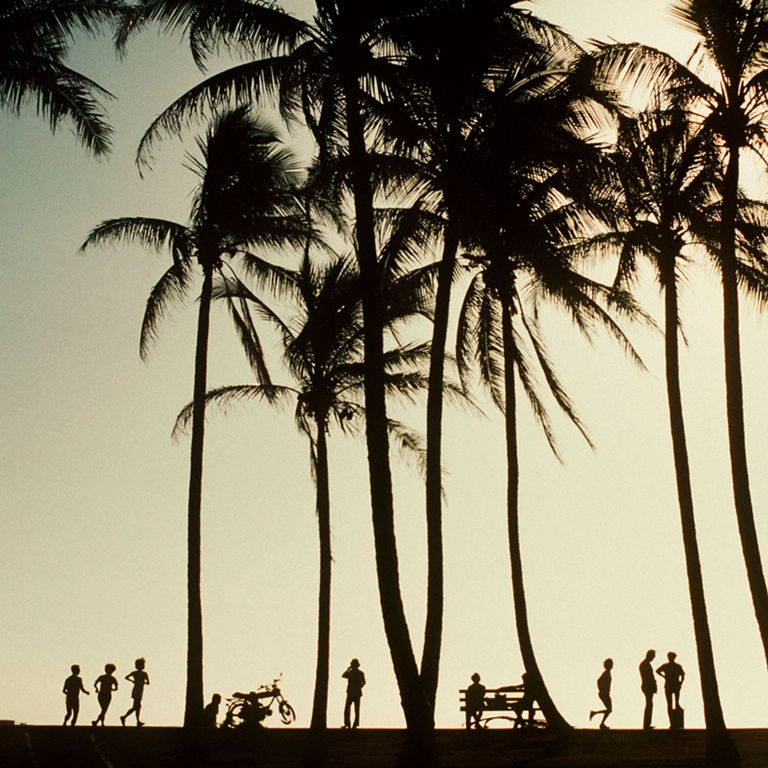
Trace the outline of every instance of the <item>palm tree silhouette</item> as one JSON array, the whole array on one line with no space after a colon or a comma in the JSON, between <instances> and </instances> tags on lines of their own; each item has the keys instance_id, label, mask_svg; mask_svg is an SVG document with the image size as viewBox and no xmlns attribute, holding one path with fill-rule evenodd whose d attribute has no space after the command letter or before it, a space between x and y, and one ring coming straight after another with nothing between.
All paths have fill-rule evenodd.
<instances>
[{"instance_id":1,"label":"palm tree silhouette","mask_svg":"<svg viewBox=\"0 0 768 768\"><path fill-rule=\"evenodd\" d=\"M0 15L0 108L18 116L25 104L34 103L37 113L48 119L52 132L65 120L72 120L77 138L87 150L98 156L109 152L111 128L106 124L104 112L96 99L112 98L111 94L92 80L64 65L72 34L78 29L93 35L107 22L118 19L126 8L122 0L51 0L42 3L31 0L7 0Z\"/></svg>"},{"instance_id":2,"label":"palm tree silhouette","mask_svg":"<svg viewBox=\"0 0 768 768\"><path fill-rule=\"evenodd\" d=\"M765 121L768 110L764 86L768 72L765 62L768 51L768 7L763 0L674 0L671 12L681 24L700 39L690 67L684 67L663 51L639 45L612 45L607 50L608 71L617 80L630 78L637 84L663 84L674 99L685 106L717 140L721 149L720 164L724 167L721 203L718 264L723 286L723 327L727 421L734 503L749 586L766 659L768 664L768 593L755 525L749 479L745 440L738 295L739 256L737 248L737 230L741 150L750 149L762 163L766 146Z\"/></svg>"},{"instance_id":3,"label":"palm tree silhouette","mask_svg":"<svg viewBox=\"0 0 768 768\"><path fill-rule=\"evenodd\" d=\"M461 235L464 197L463 180L468 153L465 144L472 141L470 130L481 114L491 94L492 71L513 66L516 59L532 48L545 47L573 53L578 50L564 33L516 7L520 3L507 1L475 3L464 0L435 0L424 15L406 19L399 33L407 42L401 64L402 76L409 85L399 93L399 98L382 106L382 125L390 150L397 156L415 160L413 186L443 219L443 237L436 292L426 419L427 451L426 502L428 572L426 621L420 674L429 700L434 705L438 679L442 636L443 582L441 466L444 361L452 290Z\"/></svg>"},{"instance_id":4,"label":"palm tree silhouette","mask_svg":"<svg viewBox=\"0 0 768 768\"><path fill-rule=\"evenodd\" d=\"M495 91L496 104L484 114L466 142L476 150L467 165L473 173L465 179L465 197L474 207L467 219L468 261L474 273L461 306L457 352L459 369L468 384L470 371L477 370L482 383L505 416L507 464L507 511L511 572L517 633L527 680L551 729L566 735L571 729L549 695L535 656L528 623L519 534L517 417L516 412L516 382L517 378L553 450L557 450L547 410L537 390L535 368L540 371L556 404L589 440L547 354L535 307L545 298L565 308L579 329L586 333L595 322L601 324L639 362L630 344L606 308L611 306L618 312L636 313L637 307L627 292L614 292L575 271L577 251L569 247L590 232L602 213L599 207L588 208L601 158L597 146L586 142L574 127L582 123L581 63L552 67L546 49L533 50L500 75Z\"/></svg>"},{"instance_id":5,"label":"palm tree silhouette","mask_svg":"<svg viewBox=\"0 0 768 768\"><path fill-rule=\"evenodd\" d=\"M373 164L366 140L368 104L380 94L391 98L397 87L397 68L391 56L397 46L397 25L406 15L426 13L426 7L406 0L370 0L366 3L318 1L314 19L305 23L270 4L210 0L182 6L162 0L142 0L118 37L118 45L124 45L131 33L147 23L159 22L166 30L182 30L188 35L195 60L201 63L222 46L244 53L247 62L210 77L175 101L153 124L142 141L140 157L146 160L157 137L177 130L207 105L275 96L284 117L301 117L316 139L322 165L330 158L345 157L349 171L348 183L355 215L355 243L362 288L366 430L371 505L379 594L384 626L408 730L407 748L423 752L423 761L434 761L432 708L419 674L402 600L396 542L385 391L383 333L386 313L375 234Z\"/></svg>"},{"instance_id":6,"label":"palm tree silhouette","mask_svg":"<svg viewBox=\"0 0 768 768\"><path fill-rule=\"evenodd\" d=\"M679 284L686 261L684 250L692 245L703 245L710 251L717 251L718 187L720 182L716 149L709 134L693 125L682 110L657 108L620 121L614 156L620 188L618 206L631 227L623 241L617 283L629 289L636 275L638 255L645 255L651 261L664 296L664 326L666 385L679 508L707 734L708 765L733 765L737 755L724 723L720 701L708 620L697 537L679 376Z\"/></svg>"},{"instance_id":7,"label":"palm tree silhouette","mask_svg":"<svg viewBox=\"0 0 768 768\"><path fill-rule=\"evenodd\" d=\"M157 219L132 217L107 220L93 230L80 248L84 249L97 245L138 243L151 250L169 251L174 262L150 292L142 327L140 351L144 358L157 332L157 322L173 303L186 297L198 267L203 273L197 325L188 505L188 636L186 696L184 728L200 727L203 708L203 655L200 583L200 541L204 422L210 309L214 276L230 269L224 260L238 256L245 248L302 245L306 232L295 191L297 167L292 155L280 146L275 129L251 117L245 106L222 113L212 121L204 137L198 139L199 156L190 156L189 168L200 177L188 225ZM251 331L252 322L248 316L240 327L242 340L248 343L249 360L259 381L269 383L269 376L257 338Z\"/></svg>"},{"instance_id":8,"label":"palm tree silhouette","mask_svg":"<svg viewBox=\"0 0 768 768\"><path fill-rule=\"evenodd\" d=\"M279 336L282 362L296 385L256 384L221 387L208 393L206 401L224 409L239 401L266 401L279 408L288 400L295 401L295 418L298 429L309 439L312 474L315 483L320 555L317 663L310 730L318 735L326 729L329 667L331 579L331 543L329 474L327 436L332 425L345 434L361 433L364 425L363 335L359 275L355 258L312 256L306 250L296 270L288 270L249 256L247 270L264 290L268 286L282 298L281 305L289 301L289 309L274 309L266 299L232 278L214 289L214 298L243 300L251 304L256 315L274 328ZM396 345L385 351L385 384L389 396L399 395L412 400L427 385L423 369L429 353L426 345ZM411 454L423 464L423 449L418 435L402 423L390 419L390 433L405 455ZM180 415L176 428L183 428L190 422L191 404Z\"/></svg>"}]
</instances>

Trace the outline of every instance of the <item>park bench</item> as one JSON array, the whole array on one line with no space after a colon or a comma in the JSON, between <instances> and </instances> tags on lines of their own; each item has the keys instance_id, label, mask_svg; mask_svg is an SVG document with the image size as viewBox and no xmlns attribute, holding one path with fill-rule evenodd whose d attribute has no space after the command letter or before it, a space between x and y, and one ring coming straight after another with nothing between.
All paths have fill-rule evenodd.
<instances>
[{"instance_id":1,"label":"park bench","mask_svg":"<svg viewBox=\"0 0 768 768\"><path fill-rule=\"evenodd\" d=\"M479 727L486 728L491 721L498 720L506 720L512 722L514 728L542 728L547 726L536 701L524 701L524 689L522 684L519 685L509 685L494 689L487 688L485 692L482 715L479 722ZM466 689L459 689L459 695L460 711L465 712L465 725L466 729L471 729L470 714L466 707Z\"/></svg>"}]
</instances>

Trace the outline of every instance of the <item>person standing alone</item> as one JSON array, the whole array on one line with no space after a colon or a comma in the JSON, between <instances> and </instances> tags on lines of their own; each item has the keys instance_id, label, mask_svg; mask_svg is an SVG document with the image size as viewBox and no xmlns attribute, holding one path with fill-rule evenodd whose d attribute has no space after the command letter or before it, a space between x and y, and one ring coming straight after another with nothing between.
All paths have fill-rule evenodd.
<instances>
[{"instance_id":1,"label":"person standing alone","mask_svg":"<svg viewBox=\"0 0 768 768\"><path fill-rule=\"evenodd\" d=\"M658 689L657 684L651 662L652 662L656 654L655 650L649 649L639 666L639 670L641 679L641 690L645 698L645 703L643 719L643 729L652 729L653 697L656 693Z\"/></svg>"},{"instance_id":2,"label":"person standing alone","mask_svg":"<svg viewBox=\"0 0 768 768\"><path fill-rule=\"evenodd\" d=\"M358 659L353 658L349 666L342 676L347 680L347 686L346 699L344 711L344 728L357 728L359 725L360 707L360 701L362 694L362 690L366 682L364 673L360 668L360 663ZM350 710L354 705L354 721L350 726Z\"/></svg>"}]
</instances>

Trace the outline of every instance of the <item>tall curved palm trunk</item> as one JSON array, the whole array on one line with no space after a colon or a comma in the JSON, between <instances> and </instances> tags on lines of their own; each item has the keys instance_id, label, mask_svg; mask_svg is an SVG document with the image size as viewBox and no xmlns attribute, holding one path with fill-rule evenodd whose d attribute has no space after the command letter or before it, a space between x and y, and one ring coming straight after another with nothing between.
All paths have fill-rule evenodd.
<instances>
[{"instance_id":1,"label":"tall curved palm trunk","mask_svg":"<svg viewBox=\"0 0 768 768\"><path fill-rule=\"evenodd\" d=\"M425 694L434 713L441 652L444 593L442 522L442 429L445 358L452 281L459 243L457 229L449 214L438 275L431 346L426 415L426 481L425 485L427 538L427 602L424 640L420 671Z\"/></svg>"},{"instance_id":2,"label":"tall curved palm trunk","mask_svg":"<svg viewBox=\"0 0 768 768\"><path fill-rule=\"evenodd\" d=\"M329 679L330 629L331 594L331 564L330 499L326 423L324 418L318 417L316 421L317 437L315 464L316 494L316 509L318 522L319 548L318 627L316 673L310 729L315 735L316 739L325 732L327 721L327 707Z\"/></svg>"},{"instance_id":3,"label":"tall curved palm trunk","mask_svg":"<svg viewBox=\"0 0 768 768\"><path fill-rule=\"evenodd\" d=\"M507 519L511 574L514 604L516 630L527 682L550 728L561 737L569 734L573 729L560 713L550 695L540 672L531 640L524 583L520 543L519 518L519 464L517 442L515 379L515 364L516 354L512 321L512 304L509 299L512 295L511 277L504 275L501 294L505 298L502 302L502 326L504 361L505 405L505 430L507 461Z\"/></svg>"},{"instance_id":4,"label":"tall curved palm trunk","mask_svg":"<svg viewBox=\"0 0 768 768\"><path fill-rule=\"evenodd\" d=\"M738 764L738 754L725 726L720 701L703 585L700 557L697 539L679 376L678 309L677 285L675 273L675 258L667 260L667 273L663 278L665 309L665 360L667 395L678 499L690 599L697 653L706 728L706 746L707 764L713 766L730 766Z\"/></svg>"},{"instance_id":5,"label":"tall curved palm trunk","mask_svg":"<svg viewBox=\"0 0 768 768\"><path fill-rule=\"evenodd\" d=\"M352 186L356 223L356 248L361 277L364 330L364 390L366 417L366 432L372 517L378 587L384 627L407 725L407 742L401 759L406 762L416 760L425 766L435 762L433 738L434 722L432 710L423 688L410 637L400 589L398 558L394 522L394 507L385 400L383 343L384 313L383 288L377 258L373 209L373 193L360 104L358 76L353 69L346 72L343 81L347 135L352 173Z\"/></svg>"},{"instance_id":6,"label":"tall curved palm trunk","mask_svg":"<svg viewBox=\"0 0 768 768\"><path fill-rule=\"evenodd\" d=\"M184 720L184 729L195 729L201 726L204 703L203 686L203 643L201 589L201 518L203 455L208 345L213 272L212 264L203 264L204 278L201 293L197 327L189 485L188 502L188 556L187 579L188 622L187 675Z\"/></svg>"},{"instance_id":7,"label":"tall curved palm trunk","mask_svg":"<svg viewBox=\"0 0 768 768\"><path fill-rule=\"evenodd\" d=\"M768 595L755 524L749 481L744 420L743 388L741 366L738 288L736 270L735 236L739 177L739 141L731 139L727 146L728 158L725 175L722 203L721 236L721 271L723 295L723 321L726 404L732 480L735 509L752 601L763 645L765 657L768 665Z\"/></svg>"}]
</instances>

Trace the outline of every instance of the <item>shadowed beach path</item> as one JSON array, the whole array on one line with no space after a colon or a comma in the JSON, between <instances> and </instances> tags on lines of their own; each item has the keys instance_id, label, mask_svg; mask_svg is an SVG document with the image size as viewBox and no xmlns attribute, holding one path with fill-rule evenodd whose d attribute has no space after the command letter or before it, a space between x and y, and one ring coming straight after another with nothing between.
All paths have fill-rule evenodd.
<instances>
[{"instance_id":1,"label":"shadowed beach path","mask_svg":"<svg viewBox=\"0 0 768 768\"><path fill-rule=\"evenodd\" d=\"M0 764L5 768L180 768L193 762L202 768L286 767L297 765L308 732L303 729L267 729L254 733L219 730L205 734L192 760L184 753L181 729L157 727L135 728L108 727L104 728L16 725L0 727ZM508 729L477 731L439 729L435 735L442 768L498 768L509 766L523 766L561 768L687 767L704 766L704 732L700 730L643 732L638 730L577 730L570 745L562 745L553 737L543 733L528 734ZM405 732L398 729L360 729L356 731L329 730L327 768L389 768L394 765ZM731 731L742 757L743 768L764 768L768 763L768 729L740 729Z\"/></svg>"}]
</instances>

